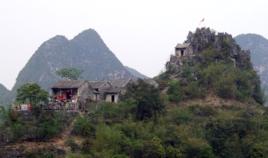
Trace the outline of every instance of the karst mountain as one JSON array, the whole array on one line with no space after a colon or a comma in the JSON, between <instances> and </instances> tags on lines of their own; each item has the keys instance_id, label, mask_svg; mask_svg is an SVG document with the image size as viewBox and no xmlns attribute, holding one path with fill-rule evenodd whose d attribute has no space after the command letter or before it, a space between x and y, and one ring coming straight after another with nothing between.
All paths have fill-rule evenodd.
<instances>
[{"instance_id":1,"label":"karst mountain","mask_svg":"<svg viewBox=\"0 0 268 158\"><path fill-rule=\"evenodd\" d=\"M56 75L56 71L65 68L74 68L78 69L82 71L81 79L88 80L108 80L123 79L137 77L146 77L134 71L131 71L123 65L115 55L107 46L96 31L92 29L89 29L82 32L72 39L68 40L65 36L58 35L44 42L36 51L25 66L20 72L17 78L14 86L10 92L5 89L7 88L1 88L0 91L6 95L1 95L0 100L1 103L10 103L14 99L17 89L22 85L29 82L33 82L38 84L47 91L54 82L61 79ZM138 74L140 76L135 76Z\"/></svg>"},{"instance_id":2,"label":"karst mountain","mask_svg":"<svg viewBox=\"0 0 268 158\"><path fill-rule=\"evenodd\" d=\"M267 96L268 92L268 89L267 91L268 85L268 39L267 39L260 35L256 34L242 34L235 37L236 42L240 45L241 48L252 51L251 52L251 60L254 66L254 68L258 73L260 76L262 83L264 89L266 93Z\"/></svg>"}]
</instances>

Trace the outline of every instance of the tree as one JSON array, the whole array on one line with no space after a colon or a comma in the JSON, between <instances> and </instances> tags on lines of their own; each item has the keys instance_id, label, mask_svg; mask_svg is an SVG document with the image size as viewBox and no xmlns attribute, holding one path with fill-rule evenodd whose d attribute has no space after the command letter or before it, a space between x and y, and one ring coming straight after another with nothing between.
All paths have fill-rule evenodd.
<instances>
[{"instance_id":1,"label":"tree","mask_svg":"<svg viewBox=\"0 0 268 158\"><path fill-rule=\"evenodd\" d=\"M160 97L160 90L156 87L142 80L138 80L137 83L130 84L127 88L127 92L123 98L123 99L128 100L134 100L136 103L135 111L136 113L136 118L139 120L143 120L149 118L156 118L158 114L159 114L164 111L164 106L162 101Z\"/></svg>"},{"instance_id":2,"label":"tree","mask_svg":"<svg viewBox=\"0 0 268 158\"><path fill-rule=\"evenodd\" d=\"M73 80L78 80L82 73L82 71L75 68L64 68L62 69L61 69L57 71L56 70L56 74L62 78Z\"/></svg>"},{"instance_id":3,"label":"tree","mask_svg":"<svg viewBox=\"0 0 268 158\"><path fill-rule=\"evenodd\" d=\"M48 92L42 89L41 88L38 84L34 83L28 83L20 87L17 91L16 102L21 103L29 103L33 105L35 105L39 104L43 102L46 103L48 100Z\"/></svg>"},{"instance_id":4,"label":"tree","mask_svg":"<svg viewBox=\"0 0 268 158\"><path fill-rule=\"evenodd\" d=\"M2 106L0 106L0 127L7 121L9 120L9 111Z\"/></svg>"}]
</instances>

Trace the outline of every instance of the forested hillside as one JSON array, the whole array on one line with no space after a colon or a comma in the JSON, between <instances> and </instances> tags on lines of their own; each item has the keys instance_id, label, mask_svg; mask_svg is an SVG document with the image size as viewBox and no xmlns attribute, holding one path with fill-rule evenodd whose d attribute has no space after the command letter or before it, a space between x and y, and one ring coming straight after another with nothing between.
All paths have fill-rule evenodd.
<instances>
[{"instance_id":1,"label":"forested hillside","mask_svg":"<svg viewBox=\"0 0 268 158\"><path fill-rule=\"evenodd\" d=\"M265 158L268 154L268 109L262 105L264 101L259 78L251 65L249 52L242 50L228 33L216 33L208 28L201 28L189 33L185 45L191 49L190 53L186 55L172 55L166 66L167 70L155 78L158 84L152 84L143 79L128 84L126 91L120 98L120 102L116 104L103 102L93 104L88 102L86 110L72 113L64 111L51 111L40 110L40 105L35 105L32 112L26 114L17 112L12 110L8 111L2 110L1 115L2 119L0 131L0 140L1 144L0 155L7 157L44 157L91 158Z\"/></svg>"}]
</instances>

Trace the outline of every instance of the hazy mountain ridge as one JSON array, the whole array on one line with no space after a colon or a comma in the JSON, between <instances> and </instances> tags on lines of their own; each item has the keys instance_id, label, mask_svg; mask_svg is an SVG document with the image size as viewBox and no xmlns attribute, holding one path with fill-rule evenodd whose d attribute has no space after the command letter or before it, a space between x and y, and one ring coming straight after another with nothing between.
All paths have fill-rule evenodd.
<instances>
[{"instance_id":1,"label":"hazy mountain ridge","mask_svg":"<svg viewBox=\"0 0 268 158\"><path fill-rule=\"evenodd\" d=\"M10 92L4 85L0 84L0 105L3 105L5 103L4 100L6 97Z\"/></svg>"},{"instance_id":2,"label":"hazy mountain ridge","mask_svg":"<svg viewBox=\"0 0 268 158\"><path fill-rule=\"evenodd\" d=\"M96 31L92 29L89 29L82 32L72 39L70 40L60 34L44 42L36 51L25 66L20 72L16 80L16 82L10 93L9 92L3 91L3 93L9 93L8 95L3 98L0 98L4 103L8 102L10 103L12 99L14 99L17 89L22 85L29 82L33 82L37 83L45 89L49 90L50 86L56 81L60 79L55 72L61 68L72 67L79 69L83 71L81 78L88 80L109 80L127 78L131 78L135 76L127 69L123 65L106 45Z\"/></svg>"},{"instance_id":3,"label":"hazy mountain ridge","mask_svg":"<svg viewBox=\"0 0 268 158\"><path fill-rule=\"evenodd\" d=\"M124 67L134 76L134 77L143 79L150 78L142 74L136 70L127 66Z\"/></svg>"},{"instance_id":4,"label":"hazy mountain ridge","mask_svg":"<svg viewBox=\"0 0 268 158\"><path fill-rule=\"evenodd\" d=\"M235 37L236 42L241 46L241 48L252 51L251 52L251 58L254 68L258 73L260 76L262 82L263 88L267 89L266 90L266 93L267 95L268 79L268 39L267 39L260 35L256 34L242 34Z\"/></svg>"}]
</instances>

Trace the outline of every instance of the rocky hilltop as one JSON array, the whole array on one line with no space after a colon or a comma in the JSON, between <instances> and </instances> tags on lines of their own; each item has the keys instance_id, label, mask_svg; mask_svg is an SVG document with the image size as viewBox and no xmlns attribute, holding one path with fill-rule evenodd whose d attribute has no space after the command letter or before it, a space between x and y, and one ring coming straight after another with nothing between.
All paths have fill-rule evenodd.
<instances>
[{"instance_id":1,"label":"rocky hilltop","mask_svg":"<svg viewBox=\"0 0 268 158\"><path fill-rule=\"evenodd\" d=\"M92 29L88 29L79 34L71 40L68 40L66 37L59 35L56 36L43 43L37 50L25 66L20 72L18 76L14 87L9 95L3 99L2 98L3 102L10 102L14 97L17 89L22 85L28 82L33 82L37 83L45 89L48 90L51 85L56 81L60 79L55 72L62 68L67 68L71 67L76 68L83 71L81 78L87 80L110 80L128 78L136 76L130 73L122 64L113 53L106 45L96 31Z\"/></svg>"},{"instance_id":2,"label":"rocky hilltop","mask_svg":"<svg viewBox=\"0 0 268 158\"><path fill-rule=\"evenodd\" d=\"M254 70L250 60L250 52L246 50L242 50L230 34L224 33L218 33L208 28L199 28L194 32L189 33L186 41L182 44L178 44L175 49L175 55L171 55L170 61L167 62L166 67L166 72L159 76L162 89L171 93L173 88L180 87L181 92L172 97L180 95L177 99L178 100L196 97L204 97L210 94L216 95L223 98L242 100L253 100L259 103L263 104L263 97L261 92L260 81L258 76Z\"/></svg>"},{"instance_id":3,"label":"rocky hilltop","mask_svg":"<svg viewBox=\"0 0 268 158\"><path fill-rule=\"evenodd\" d=\"M250 68L252 67L250 59L250 52L247 50L243 50L237 45L235 41L230 34L224 33L217 33L212 30L208 28L200 28L202 29L197 29L195 33L191 32L189 32L187 39L184 43L189 44L187 47L189 47L192 51L191 55L183 57L182 58L177 56L172 55L170 60L167 64L167 68L168 72L172 67L173 66L177 67L176 66L180 67L181 64L178 63L184 62L188 62L193 61L191 62L199 63L206 62L206 58L205 57L202 53L207 50L212 50L219 53L214 53L211 58L214 58L216 62L217 61L221 61L232 62L238 67L243 69Z\"/></svg>"}]
</instances>

